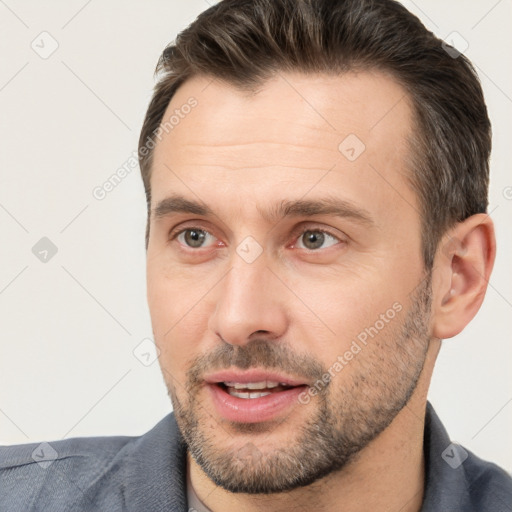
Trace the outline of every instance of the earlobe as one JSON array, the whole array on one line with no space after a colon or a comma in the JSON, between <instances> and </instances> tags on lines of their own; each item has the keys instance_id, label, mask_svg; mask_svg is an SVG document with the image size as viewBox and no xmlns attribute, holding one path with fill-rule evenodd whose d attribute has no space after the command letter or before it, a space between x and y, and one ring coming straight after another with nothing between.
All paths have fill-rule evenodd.
<instances>
[{"instance_id":1,"label":"earlobe","mask_svg":"<svg viewBox=\"0 0 512 512\"><path fill-rule=\"evenodd\" d=\"M493 223L489 216L485 214L476 214L458 224L445 235L439 246L434 264L434 271L437 275L435 281L436 287L433 291L434 296L433 307L433 335L438 338L445 339L450 338L461 332L476 314L483 301L494 262L496 249L495 237Z\"/></svg>"}]
</instances>

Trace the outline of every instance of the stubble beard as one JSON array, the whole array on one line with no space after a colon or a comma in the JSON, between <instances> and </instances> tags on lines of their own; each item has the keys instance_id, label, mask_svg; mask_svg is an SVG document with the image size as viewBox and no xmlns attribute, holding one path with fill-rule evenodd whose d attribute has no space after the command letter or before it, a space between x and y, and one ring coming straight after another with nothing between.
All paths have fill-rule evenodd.
<instances>
[{"instance_id":1,"label":"stubble beard","mask_svg":"<svg viewBox=\"0 0 512 512\"><path fill-rule=\"evenodd\" d=\"M243 346L222 345L215 353L198 357L187 373L188 380L186 400L179 399L169 381L167 385L177 423L190 453L206 475L216 484L233 493L268 494L283 492L306 486L332 473L342 470L373 440L389 425L410 399L418 383L426 357L429 344L428 330L431 299L431 272L411 296L412 304L399 327L387 326L387 338L382 340L382 332L350 362L352 372L348 381L342 375L345 368L307 405L314 413L295 431L288 431L284 437L288 444L270 449L273 429L286 429L286 420L256 424L230 423L211 428L207 426L215 420L203 410L198 400L202 375L208 369L218 369L233 366L246 369L252 366L284 370L296 375L302 375L315 381L328 371L312 357L299 357L275 342L260 339ZM241 446L236 441L237 434L257 436Z\"/></svg>"}]
</instances>

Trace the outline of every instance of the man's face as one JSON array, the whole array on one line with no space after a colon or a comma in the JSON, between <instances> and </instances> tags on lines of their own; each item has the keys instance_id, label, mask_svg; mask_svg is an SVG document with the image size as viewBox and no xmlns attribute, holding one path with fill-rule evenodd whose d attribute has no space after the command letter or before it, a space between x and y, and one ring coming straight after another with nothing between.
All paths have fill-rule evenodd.
<instances>
[{"instance_id":1,"label":"man's face","mask_svg":"<svg viewBox=\"0 0 512 512\"><path fill-rule=\"evenodd\" d=\"M341 76L282 74L261 86L256 94L244 93L229 85L197 76L180 87L167 109L163 122L176 114L180 119L155 147L152 176L152 210L160 206L158 217L152 214L147 259L148 299L156 344L161 352L159 360L180 428L195 460L214 482L234 492L277 492L310 483L344 466L393 421L414 391L428 350L430 280L425 277L421 254L421 226L418 201L407 182L409 152L406 139L412 131L412 111L402 88L390 78L378 73L352 73Z\"/></svg>"}]
</instances>

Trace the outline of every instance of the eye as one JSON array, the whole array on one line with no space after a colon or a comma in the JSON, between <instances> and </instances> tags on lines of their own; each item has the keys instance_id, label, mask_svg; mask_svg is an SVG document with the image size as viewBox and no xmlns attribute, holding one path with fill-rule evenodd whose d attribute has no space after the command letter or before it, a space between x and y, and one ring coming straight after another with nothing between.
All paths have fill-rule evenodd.
<instances>
[{"instance_id":1,"label":"eye","mask_svg":"<svg viewBox=\"0 0 512 512\"><path fill-rule=\"evenodd\" d=\"M325 231L317 229L308 229L310 230L303 231L297 242L299 248L310 250L316 250L320 248L326 248L335 245L341 241L340 239L329 233ZM326 246L322 247L325 243L330 241L334 242Z\"/></svg>"},{"instance_id":2,"label":"eye","mask_svg":"<svg viewBox=\"0 0 512 512\"><path fill-rule=\"evenodd\" d=\"M206 246L205 241L209 240L214 240L215 237L208 232L208 231L196 228L187 228L173 235L171 239L177 238L180 243L191 248L200 248Z\"/></svg>"},{"instance_id":3,"label":"eye","mask_svg":"<svg viewBox=\"0 0 512 512\"><path fill-rule=\"evenodd\" d=\"M324 230L320 229L303 230L294 245L298 248L313 251L327 248L342 242L339 238ZM215 238L211 233L203 229L194 227L190 227L174 233L170 233L169 240L177 239L181 244L192 249L198 249L207 247L213 245Z\"/></svg>"}]
</instances>

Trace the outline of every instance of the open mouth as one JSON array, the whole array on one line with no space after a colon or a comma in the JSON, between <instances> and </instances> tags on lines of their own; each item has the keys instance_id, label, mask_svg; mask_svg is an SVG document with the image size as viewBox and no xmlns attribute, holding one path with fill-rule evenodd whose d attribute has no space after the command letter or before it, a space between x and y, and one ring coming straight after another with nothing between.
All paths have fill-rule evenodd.
<instances>
[{"instance_id":1,"label":"open mouth","mask_svg":"<svg viewBox=\"0 0 512 512\"><path fill-rule=\"evenodd\" d=\"M297 386L293 386L285 383L281 383L273 381L262 381L258 382L249 382L245 383L229 382L219 382L217 385L231 396L244 399L254 399L259 398L290 389Z\"/></svg>"},{"instance_id":2,"label":"open mouth","mask_svg":"<svg viewBox=\"0 0 512 512\"><path fill-rule=\"evenodd\" d=\"M271 371L264 369L253 368L242 371L235 369L222 370L206 376L204 380L205 386L217 414L225 420L238 423L250 423L268 421L276 419L300 404L299 395L309 388L302 378Z\"/></svg>"}]
</instances>

